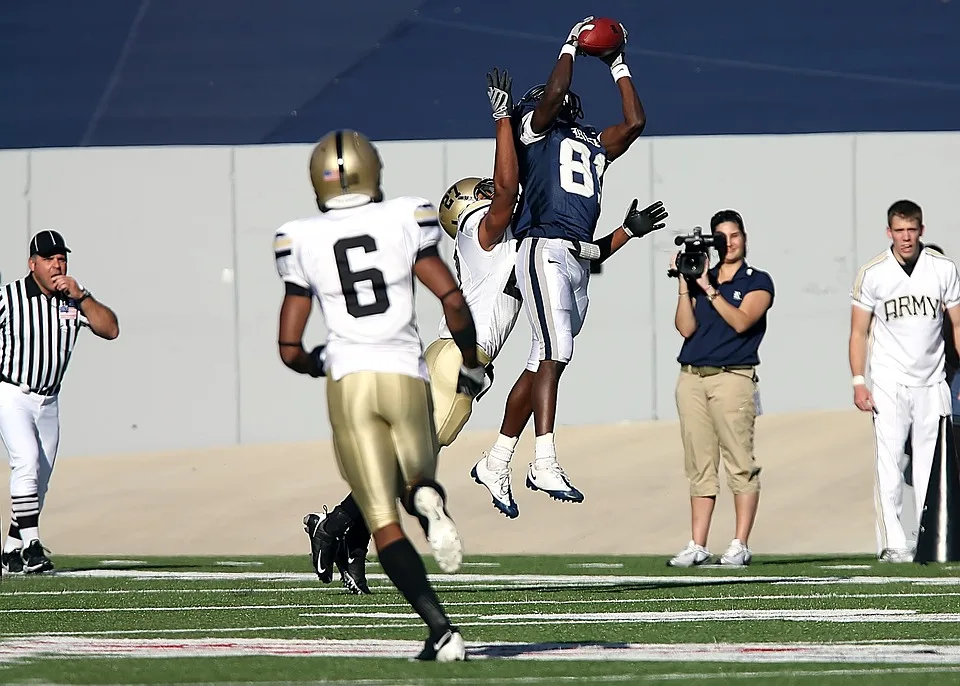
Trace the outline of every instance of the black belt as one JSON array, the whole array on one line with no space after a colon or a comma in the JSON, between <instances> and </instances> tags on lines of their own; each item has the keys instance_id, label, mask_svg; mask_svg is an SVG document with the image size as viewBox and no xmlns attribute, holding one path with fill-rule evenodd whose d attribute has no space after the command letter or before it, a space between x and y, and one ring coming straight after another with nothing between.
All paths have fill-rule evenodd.
<instances>
[{"instance_id":1,"label":"black belt","mask_svg":"<svg viewBox=\"0 0 960 686\"><path fill-rule=\"evenodd\" d=\"M702 377L712 376L729 371L740 371L753 370L755 365L737 365L715 366L697 366L686 364L681 364L681 370L685 372L696 374Z\"/></svg>"}]
</instances>

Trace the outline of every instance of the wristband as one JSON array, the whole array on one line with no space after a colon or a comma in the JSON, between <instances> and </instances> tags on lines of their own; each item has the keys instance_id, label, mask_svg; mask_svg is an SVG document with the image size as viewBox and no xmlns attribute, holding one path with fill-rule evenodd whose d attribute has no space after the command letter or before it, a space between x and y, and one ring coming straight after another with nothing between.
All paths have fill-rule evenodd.
<instances>
[{"instance_id":1,"label":"wristband","mask_svg":"<svg viewBox=\"0 0 960 686\"><path fill-rule=\"evenodd\" d=\"M573 60L574 58L575 60L577 49L575 45L569 43L565 43L562 48L558 56L558 59L565 54L569 54Z\"/></svg>"},{"instance_id":2,"label":"wristband","mask_svg":"<svg viewBox=\"0 0 960 686\"><path fill-rule=\"evenodd\" d=\"M852 377L852 382L853 386L861 385L865 385L865 377L862 375L856 375Z\"/></svg>"},{"instance_id":3,"label":"wristband","mask_svg":"<svg viewBox=\"0 0 960 686\"><path fill-rule=\"evenodd\" d=\"M621 63L614 66L610 69L614 81L618 81L620 78L627 77L632 77L628 67L627 63Z\"/></svg>"},{"instance_id":4,"label":"wristband","mask_svg":"<svg viewBox=\"0 0 960 686\"><path fill-rule=\"evenodd\" d=\"M76 301L78 306L92 295L89 290L83 288L81 297Z\"/></svg>"}]
</instances>

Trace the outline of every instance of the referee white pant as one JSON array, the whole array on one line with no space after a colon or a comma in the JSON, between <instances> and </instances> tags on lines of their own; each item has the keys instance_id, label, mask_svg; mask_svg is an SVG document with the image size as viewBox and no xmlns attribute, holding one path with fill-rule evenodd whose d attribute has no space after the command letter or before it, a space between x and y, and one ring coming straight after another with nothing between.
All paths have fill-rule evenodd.
<instances>
[{"instance_id":1,"label":"referee white pant","mask_svg":"<svg viewBox=\"0 0 960 686\"><path fill-rule=\"evenodd\" d=\"M10 494L13 505L13 516L33 514L34 505L28 506L31 511L17 512L17 500L37 494L37 514L42 508L57 454L60 436L58 395L46 396L30 392L24 393L18 386L8 383L0 383L0 438L7 449L11 469Z\"/></svg>"},{"instance_id":2,"label":"referee white pant","mask_svg":"<svg viewBox=\"0 0 960 686\"><path fill-rule=\"evenodd\" d=\"M911 387L888 381L873 380L871 391L876 410L873 420L876 444L876 501L878 553L886 549L907 549L907 538L901 521L904 483L903 473L906 463L904 449L908 431L912 436L912 479L915 497L916 521L920 521L935 454L940 418L952 414L951 393L945 380L933 386Z\"/></svg>"},{"instance_id":3,"label":"referee white pant","mask_svg":"<svg viewBox=\"0 0 960 686\"><path fill-rule=\"evenodd\" d=\"M589 302L587 291L590 276L589 261L574 256L569 249L570 242L562 239L529 237L522 240L518 249L515 269L517 285L523 295L523 308L533 333L532 349L525 369L536 372L541 360L552 360L567 363L573 358L574 340L581 330L586 316Z\"/></svg>"}]
</instances>

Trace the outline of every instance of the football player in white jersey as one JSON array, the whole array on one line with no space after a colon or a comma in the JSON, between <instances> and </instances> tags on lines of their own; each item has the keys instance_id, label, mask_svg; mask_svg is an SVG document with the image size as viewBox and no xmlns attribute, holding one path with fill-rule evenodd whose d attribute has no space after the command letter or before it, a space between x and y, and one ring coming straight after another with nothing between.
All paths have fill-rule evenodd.
<instances>
[{"instance_id":1,"label":"football player in white jersey","mask_svg":"<svg viewBox=\"0 0 960 686\"><path fill-rule=\"evenodd\" d=\"M427 199L416 197L382 198L380 155L366 137L351 130L338 130L325 135L312 151L310 173L321 215L286 223L276 233L274 246L277 269L286 289L280 312L278 345L282 360L290 369L313 377L326 376L327 403L337 463L377 548L383 570L431 630L418 659L444 661L465 660L464 638L450 622L430 584L422 560L401 529L397 500L420 521L439 567L448 574L460 568L463 544L446 508L444 489L435 481L438 448L432 412L429 378L418 333L414 301L414 276L440 299L454 338L462 353L458 389L470 397L479 393L485 373L476 356L476 332L471 313L449 269L440 257L436 246L441 236L436 209ZM301 339L316 296L328 330L327 343L306 353Z\"/></svg>"},{"instance_id":2,"label":"football player in white jersey","mask_svg":"<svg viewBox=\"0 0 960 686\"><path fill-rule=\"evenodd\" d=\"M960 339L960 275L954 262L921 243L924 227L921 207L909 200L898 200L887 210L887 235L893 244L860 268L852 290L852 308L849 353L856 408L873 414L876 448L876 494L878 551L880 560L895 562L913 562L915 551L909 547L901 520L905 437L912 430L912 479L916 496L917 522L922 512L942 418L952 415L950 391L945 379L945 346L942 327L945 311L952 324L955 341Z\"/></svg>"}]
</instances>

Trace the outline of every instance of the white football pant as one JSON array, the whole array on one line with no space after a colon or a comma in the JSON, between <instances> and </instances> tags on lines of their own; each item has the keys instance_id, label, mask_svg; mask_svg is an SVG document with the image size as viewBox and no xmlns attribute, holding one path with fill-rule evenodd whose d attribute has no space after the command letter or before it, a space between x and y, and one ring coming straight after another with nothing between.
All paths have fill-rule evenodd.
<instances>
[{"instance_id":1,"label":"white football pant","mask_svg":"<svg viewBox=\"0 0 960 686\"><path fill-rule=\"evenodd\" d=\"M912 432L912 481L915 495L916 521L920 521L935 452L940 418L952 414L950 391L945 381L933 386L910 387L888 382L874 381L871 390L875 405L874 423L876 452L876 501L878 553L886 549L907 549L907 539L901 519L904 483L903 472L906 462L904 450L907 434Z\"/></svg>"},{"instance_id":2,"label":"white football pant","mask_svg":"<svg viewBox=\"0 0 960 686\"><path fill-rule=\"evenodd\" d=\"M33 393L23 393L19 387L8 383L0 383L0 438L8 451L11 470L10 491L11 497L37 494L42 507L56 457L60 437L58 396L44 396Z\"/></svg>"},{"instance_id":3,"label":"white football pant","mask_svg":"<svg viewBox=\"0 0 960 686\"><path fill-rule=\"evenodd\" d=\"M523 297L523 308L533 332L532 349L525 369L536 372L542 359L568 363L573 356L574 340L583 326L589 302L587 292L590 274L589 261L580 259L572 254L569 248L570 242L562 239L526 238L519 245L516 261L516 280Z\"/></svg>"}]
</instances>

